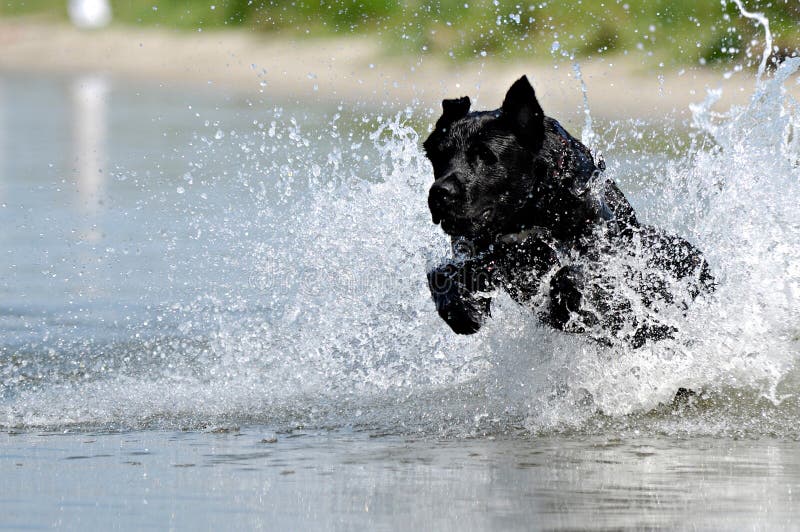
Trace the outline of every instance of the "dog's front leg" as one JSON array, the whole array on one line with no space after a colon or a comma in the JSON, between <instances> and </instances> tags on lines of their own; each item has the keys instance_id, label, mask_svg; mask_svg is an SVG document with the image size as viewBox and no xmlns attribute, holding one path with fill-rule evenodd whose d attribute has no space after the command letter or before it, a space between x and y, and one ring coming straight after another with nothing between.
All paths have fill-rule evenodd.
<instances>
[{"instance_id":1,"label":"dog's front leg","mask_svg":"<svg viewBox=\"0 0 800 532\"><path fill-rule=\"evenodd\" d=\"M443 263L428 272L428 285L438 313L456 334L471 334L476 333L490 315L490 298L480 293L491 289L491 282L489 270L472 260L460 262Z\"/></svg>"},{"instance_id":2,"label":"dog's front leg","mask_svg":"<svg viewBox=\"0 0 800 532\"><path fill-rule=\"evenodd\" d=\"M585 328L575 318L582 315L582 304L585 281L583 271L579 266L569 265L560 268L552 277L550 283L550 300L547 315L542 316L542 320L559 329L574 332L584 332Z\"/></svg>"}]
</instances>

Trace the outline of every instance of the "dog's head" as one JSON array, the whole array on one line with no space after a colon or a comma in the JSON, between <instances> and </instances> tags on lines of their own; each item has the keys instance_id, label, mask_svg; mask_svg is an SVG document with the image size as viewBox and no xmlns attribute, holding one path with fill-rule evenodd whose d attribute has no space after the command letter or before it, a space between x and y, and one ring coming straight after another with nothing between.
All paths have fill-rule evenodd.
<instances>
[{"instance_id":1,"label":"dog's head","mask_svg":"<svg viewBox=\"0 0 800 532\"><path fill-rule=\"evenodd\" d=\"M439 222L447 234L476 241L489 241L500 235L520 229L512 226L520 211L529 203L533 184L534 158L542 146L545 133L544 116L533 89L527 78L523 76L510 87L500 110L469 113L470 101L467 97L442 101L443 113L437 122L435 129L424 143L424 149L433 166L435 181L430 190L428 201L434 224Z\"/></svg>"}]
</instances>

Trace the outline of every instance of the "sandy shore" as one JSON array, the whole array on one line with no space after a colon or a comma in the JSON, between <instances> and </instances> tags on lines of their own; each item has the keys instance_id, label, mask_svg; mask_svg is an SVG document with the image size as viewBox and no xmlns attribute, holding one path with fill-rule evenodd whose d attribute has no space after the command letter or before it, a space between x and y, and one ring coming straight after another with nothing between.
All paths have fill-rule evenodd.
<instances>
[{"instance_id":1,"label":"sandy shore","mask_svg":"<svg viewBox=\"0 0 800 532\"><path fill-rule=\"evenodd\" d=\"M440 99L468 94L481 107L497 107L509 83L524 73L531 77L547 114L574 119L581 113L583 96L571 65L563 63L555 67L552 62L517 59L510 62L489 57L483 62L467 63L446 62L425 56L389 56L373 38L359 37L331 39L282 39L241 31L191 33L149 28L113 28L97 31L79 31L68 25L20 19L0 19L0 72L38 72L67 73L99 71L118 78L188 86L212 86L244 93L262 93L280 99L295 99L301 103L353 101L404 106L408 105L438 107ZM689 104L703 99L708 88L723 87L723 105L745 102L753 86L752 73L738 73L726 81L719 72L698 68L675 71L647 68L623 56L581 64L593 115L603 118L660 118L672 114L686 116Z\"/></svg>"}]
</instances>

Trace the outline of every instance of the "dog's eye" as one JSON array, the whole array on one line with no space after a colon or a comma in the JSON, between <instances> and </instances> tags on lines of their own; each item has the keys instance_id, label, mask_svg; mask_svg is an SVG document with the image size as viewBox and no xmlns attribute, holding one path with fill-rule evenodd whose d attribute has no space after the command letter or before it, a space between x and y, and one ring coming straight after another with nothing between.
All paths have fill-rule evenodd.
<instances>
[{"instance_id":1,"label":"dog's eye","mask_svg":"<svg viewBox=\"0 0 800 532\"><path fill-rule=\"evenodd\" d=\"M497 157L486 144L476 144L471 147L469 151L471 158L475 159L479 159L486 164L493 164L497 162Z\"/></svg>"}]
</instances>

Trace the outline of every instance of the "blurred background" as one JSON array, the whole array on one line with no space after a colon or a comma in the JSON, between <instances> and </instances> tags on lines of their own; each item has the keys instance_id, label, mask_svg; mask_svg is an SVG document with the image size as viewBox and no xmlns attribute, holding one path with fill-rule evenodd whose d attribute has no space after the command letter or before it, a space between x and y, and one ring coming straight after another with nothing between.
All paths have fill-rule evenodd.
<instances>
[{"instance_id":1,"label":"blurred background","mask_svg":"<svg viewBox=\"0 0 800 532\"><path fill-rule=\"evenodd\" d=\"M435 106L439 98L463 93L485 98L485 106L496 106L504 86L524 72L533 76L550 109L566 115L581 107L582 97L573 64L580 63L597 112L610 116L661 116L672 111L681 112L709 86L716 85L760 64L765 35L756 18L743 17L734 1L704 0L649 1L627 0L564 2L511 2L506 0L390 2L384 1L304 1L214 0L167 2L88 0L7 0L0 5L0 70L48 72L100 71L130 79L212 85L306 101L350 101ZM796 53L800 39L800 5L793 0L747 1L743 8L767 16L773 38L770 62L772 66ZM620 89L627 94L624 102L618 97Z\"/></svg>"},{"instance_id":2,"label":"blurred background","mask_svg":"<svg viewBox=\"0 0 800 532\"><path fill-rule=\"evenodd\" d=\"M489 56L506 59L537 56L543 61L550 61L550 53L560 57L563 51L579 59L640 53L656 63L665 62L671 65L712 64L748 60L752 55L752 39L760 37L751 22L741 18L734 2L726 0L683 0L665 1L619 0L582 0L578 2L516 2L504 0L455 1L451 0L400 2L375 0L331 1L188 0L167 2L85 0L77 3L109 5L115 26L187 31L248 31L268 39L322 39L334 36L367 36L386 54L408 54L463 61ZM800 5L792 0L748 1L745 7L768 16L775 38L776 56L795 51L800 33ZM68 3L61 0L10 0L0 6L0 15L56 23L67 19Z\"/></svg>"}]
</instances>

